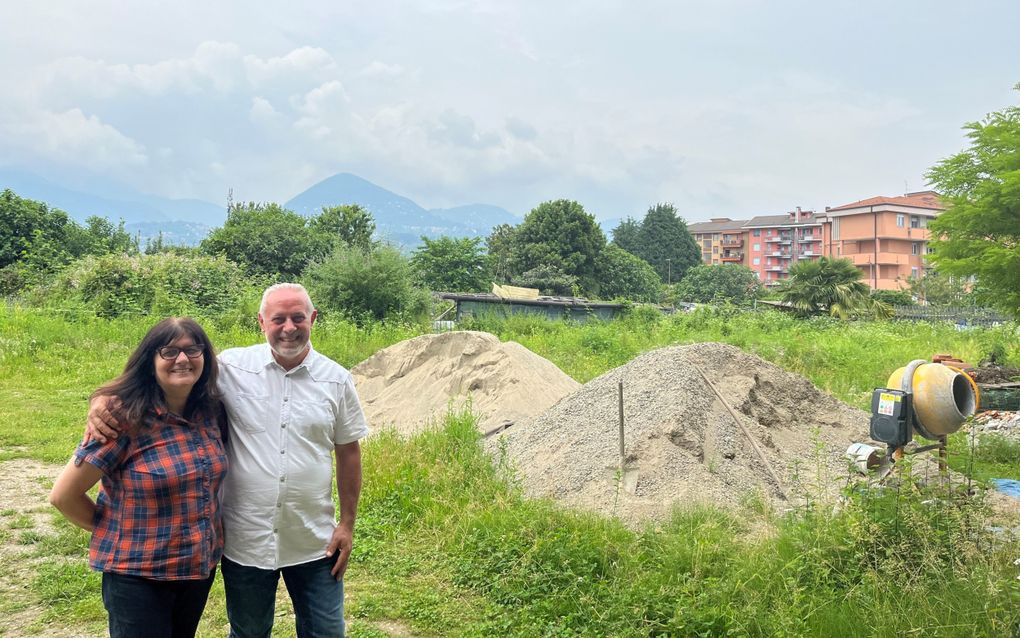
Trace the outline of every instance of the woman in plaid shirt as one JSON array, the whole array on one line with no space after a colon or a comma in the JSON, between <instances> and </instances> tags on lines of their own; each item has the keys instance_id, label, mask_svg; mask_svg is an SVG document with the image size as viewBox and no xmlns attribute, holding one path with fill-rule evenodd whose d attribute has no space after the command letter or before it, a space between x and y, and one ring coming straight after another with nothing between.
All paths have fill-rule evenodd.
<instances>
[{"instance_id":1,"label":"woman in plaid shirt","mask_svg":"<svg viewBox=\"0 0 1020 638\"><path fill-rule=\"evenodd\" d=\"M225 431L217 387L217 362L209 340L200 326L191 318L168 318L151 328L129 359L123 373L92 395L119 397L121 422L130 424L124 435L101 444L95 441L83 441L54 484L49 501L71 521L92 533L89 553L90 567L103 573L102 592L111 637L194 637L224 545L218 491L228 467L224 447ZM86 493L101 480L101 489L95 503Z\"/></svg>"}]
</instances>

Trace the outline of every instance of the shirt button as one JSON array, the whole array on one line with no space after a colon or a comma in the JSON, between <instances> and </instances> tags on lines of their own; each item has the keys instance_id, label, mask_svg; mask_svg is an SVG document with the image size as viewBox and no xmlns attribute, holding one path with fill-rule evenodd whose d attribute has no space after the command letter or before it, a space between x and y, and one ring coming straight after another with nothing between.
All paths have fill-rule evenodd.
<instances>
[{"instance_id":1,"label":"shirt button","mask_svg":"<svg viewBox=\"0 0 1020 638\"><path fill-rule=\"evenodd\" d=\"M285 454L286 451L284 450L280 450L281 455Z\"/></svg>"},{"instance_id":2,"label":"shirt button","mask_svg":"<svg viewBox=\"0 0 1020 638\"><path fill-rule=\"evenodd\" d=\"M283 401L285 402L289 401L289 397L284 397Z\"/></svg>"},{"instance_id":3,"label":"shirt button","mask_svg":"<svg viewBox=\"0 0 1020 638\"><path fill-rule=\"evenodd\" d=\"M285 423L284 422L281 426L282 429L286 429L287 428L287 424Z\"/></svg>"},{"instance_id":4,"label":"shirt button","mask_svg":"<svg viewBox=\"0 0 1020 638\"><path fill-rule=\"evenodd\" d=\"M280 480L281 483L285 482L285 477L281 477Z\"/></svg>"},{"instance_id":5,"label":"shirt button","mask_svg":"<svg viewBox=\"0 0 1020 638\"><path fill-rule=\"evenodd\" d=\"M278 529L274 528L273 532L274 534L278 533Z\"/></svg>"}]
</instances>

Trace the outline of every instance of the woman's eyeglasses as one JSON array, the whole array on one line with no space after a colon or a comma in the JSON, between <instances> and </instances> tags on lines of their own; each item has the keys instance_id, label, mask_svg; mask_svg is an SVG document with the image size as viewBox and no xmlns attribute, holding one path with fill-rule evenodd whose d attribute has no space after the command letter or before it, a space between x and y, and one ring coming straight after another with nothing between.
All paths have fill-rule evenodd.
<instances>
[{"instance_id":1,"label":"woman's eyeglasses","mask_svg":"<svg viewBox=\"0 0 1020 638\"><path fill-rule=\"evenodd\" d=\"M190 359L200 358L204 352L204 346L197 344L183 347L169 346L160 347L157 351L160 357L166 360L176 360L182 351Z\"/></svg>"}]
</instances>

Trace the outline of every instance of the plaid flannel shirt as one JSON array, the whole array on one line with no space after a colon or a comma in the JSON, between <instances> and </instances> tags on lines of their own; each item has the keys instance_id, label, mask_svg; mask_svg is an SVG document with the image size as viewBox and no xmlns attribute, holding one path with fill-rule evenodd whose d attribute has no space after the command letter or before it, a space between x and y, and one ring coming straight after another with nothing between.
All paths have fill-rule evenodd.
<instances>
[{"instance_id":1,"label":"plaid flannel shirt","mask_svg":"<svg viewBox=\"0 0 1020 638\"><path fill-rule=\"evenodd\" d=\"M192 422L171 413L162 412L148 418L138 432L100 444L93 440L75 450L75 463L89 462L103 472L89 554L91 568L96 570L166 581L207 578L219 560L224 546L219 490L227 469L227 462L218 415L197 415Z\"/></svg>"}]
</instances>

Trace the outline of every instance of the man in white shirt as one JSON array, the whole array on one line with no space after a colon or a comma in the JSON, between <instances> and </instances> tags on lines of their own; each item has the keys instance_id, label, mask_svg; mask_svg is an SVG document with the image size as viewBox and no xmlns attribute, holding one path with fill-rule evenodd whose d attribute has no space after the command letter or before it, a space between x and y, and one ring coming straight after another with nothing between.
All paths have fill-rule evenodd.
<instances>
[{"instance_id":1,"label":"man in white shirt","mask_svg":"<svg viewBox=\"0 0 1020 638\"><path fill-rule=\"evenodd\" d=\"M360 440L369 432L349 371L311 348L310 333L317 314L305 289L297 284L283 283L269 287L263 295L258 320L267 342L245 348L232 348L221 353L219 386L229 418L228 473L222 489L225 543L221 566L232 638L269 638L273 626L276 590L282 574L294 606L298 638L331 638L344 636L342 579L349 560L361 483ZM103 425L113 420L102 406L89 410L90 431L111 434ZM340 516L337 524L332 498L332 455L335 455Z\"/></svg>"}]
</instances>

